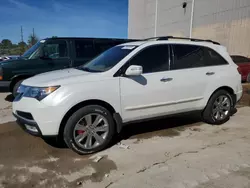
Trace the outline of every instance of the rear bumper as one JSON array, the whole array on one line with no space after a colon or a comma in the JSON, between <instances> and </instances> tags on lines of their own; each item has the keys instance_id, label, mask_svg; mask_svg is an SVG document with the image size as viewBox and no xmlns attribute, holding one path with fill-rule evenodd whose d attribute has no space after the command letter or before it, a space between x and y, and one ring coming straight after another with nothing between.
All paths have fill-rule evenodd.
<instances>
[{"instance_id":1,"label":"rear bumper","mask_svg":"<svg viewBox=\"0 0 250 188\"><path fill-rule=\"evenodd\" d=\"M240 91L235 94L236 96L236 102L240 101L243 95L243 90Z\"/></svg>"}]
</instances>

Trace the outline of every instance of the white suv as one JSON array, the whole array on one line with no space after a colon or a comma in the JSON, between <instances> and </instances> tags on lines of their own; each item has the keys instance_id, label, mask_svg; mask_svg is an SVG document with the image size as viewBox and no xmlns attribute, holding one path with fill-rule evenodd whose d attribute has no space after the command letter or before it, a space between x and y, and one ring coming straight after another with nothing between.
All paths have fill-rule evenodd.
<instances>
[{"instance_id":1,"label":"white suv","mask_svg":"<svg viewBox=\"0 0 250 188\"><path fill-rule=\"evenodd\" d=\"M122 44L109 49L86 64L77 68L49 72L35 76L24 81L18 90L18 95L13 103L13 113L20 125L31 134L43 137L48 136L62 136L67 145L77 153L82 154L97 152L107 147L113 136L121 131L122 126L126 123L174 114L200 110L204 121L210 124L221 124L229 120L236 103L242 96L241 76L225 48L214 41L190 40L178 40L173 37L160 37L154 39Z\"/></svg>"}]
</instances>

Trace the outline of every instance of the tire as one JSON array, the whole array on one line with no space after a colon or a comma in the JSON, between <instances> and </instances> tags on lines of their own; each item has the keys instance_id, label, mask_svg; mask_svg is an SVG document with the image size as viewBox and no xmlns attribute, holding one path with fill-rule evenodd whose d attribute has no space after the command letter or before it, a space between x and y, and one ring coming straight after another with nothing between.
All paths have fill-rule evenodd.
<instances>
[{"instance_id":1,"label":"tire","mask_svg":"<svg viewBox=\"0 0 250 188\"><path fill-rule=\"evenodd\" d=\"M77 153L81 155L94 153L102 150L106 148L110 144L113 137L115 133L115 124L111 114L108 110L101 106L97 105L90 105L82 108L78 110L74 113L72 115L68 120L65 126L63 136L65 142L67 146ZM102 134L96 130L105 126L105 130L108 129L108 131ZM100 117L100 122L96 127L94 121L98 118L96 117ZM81 128L81 130L75 130L76 127ZM89 116L91 116L91 120L89 120ZM75 140L79 138L79 142ZM89 147L92 143L93 147ZM78 127L77 124L82 124ZM92 123L86 123L90 121ZM96 134L99 134L98 138ZM96 138L100 141L99 143ZM87 140L91 140L91 142Z\"/></svg>"},{"instance_id":2,"label":"tire","mask_svg":"<svg viewBox=\"0 0 250 188\"><path fill-rule=\"evenodd\" d=\"M15 98L17 95L17 91L19 87L23 81L24 80L20 80L16 82L12 90L12 94Z\"/></svg>"},{"instance_id":3,"label":"tire","mask_svg":"<svg viewBox=\"0 0 250 188\"><path fill-rule=\"evenodd\" d=\"M220 125L228 121L229 120L232 113L231 112L233 108L233 102L232 97L229 92L228 92L224 90L218 90L212 95L207 104L202 114L203 119L206 123L214 125ZM229 101L226 106L225 104L221 105L228 108L228 111L225 110L226 109L222 110L223 107L216 107L216 106L222 97L228 98L228 102ZM216 112L218 108L221 111L225 111L224 117L221 119L219 118L223 116L218 116L217 115ZM219 114L221 113L220 111ZM216 116L218 117L217 119ZM222 104L221 102L220 104Z\"/></svg>"}]
</instances>

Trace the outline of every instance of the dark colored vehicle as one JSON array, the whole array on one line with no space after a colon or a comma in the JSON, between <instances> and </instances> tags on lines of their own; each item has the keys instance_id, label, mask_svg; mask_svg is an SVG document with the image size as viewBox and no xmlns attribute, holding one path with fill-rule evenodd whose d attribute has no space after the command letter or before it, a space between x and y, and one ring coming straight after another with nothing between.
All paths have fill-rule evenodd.
<instances>
[{"instance_id":1,"label":"dark colored vehicle","mask_svg":"<svg viewBox=\"0 0 250 188\"><path fill-rule=\"evenodd\" d=\"M38 42L29 49L21 56L17 59L13 60L3 61L0 64L0 87L8 87L10 92L15 96L18 88L22 81L37 74L45 72L73 67L77 67L84 64L89 61L102 52L116 45L123 43L135 41L131 39L121 39L99 38L47 38Z\"/></svg>"},{"instance_id":2,"label":"dark colored vehicle","mask_svg":"<svg viewBox=\"0 0 250 188\"><path fill-rule=\"evenodd\" d=\"M231 57L233 60L238 66L238 70L242 77L242 82L250 81L250 59L246 57L237 55L232 55Z\"/></svg>"}]
</instances>

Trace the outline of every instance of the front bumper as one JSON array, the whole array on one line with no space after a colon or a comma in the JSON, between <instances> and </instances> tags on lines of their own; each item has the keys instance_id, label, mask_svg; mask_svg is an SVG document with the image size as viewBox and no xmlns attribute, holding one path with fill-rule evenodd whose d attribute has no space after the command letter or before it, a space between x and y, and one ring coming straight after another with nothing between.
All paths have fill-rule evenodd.
<instances>
[{"instance_id":1,"label":"front bumper","mask_svg":"<svg viewBox=\"0 0 250 188\"><path fill-rule=\"evenodd\" d=\"M9 88L11 81L0 81L0 87L5 88Z\"/></svg>"},{"instance_id":2,"label":"front bumper","mask_svg":"<svg viewBox=\"0 0 250 188\"><path fill-rule=\"evenodd\" d=\"M17 121L22 128L27 132L33 135L38 136L44 137L51 136L57 136L59 132L59 128L64 114L61 107L59 106L49 106L45 104L41 101L31 98L22 97L19 101L14 101L12 104L13 115L17 118ZM31 117L24 116L24 114L30 114ZM33 129L37 129L37 131L33 131Z\"/></svg>"},{"instance_id":3,"label":"front bumper","mask_svg":"<svg viewBox=\"0 0 250 188\"><path fill-rule=\"evenodd\" d=\"M14 117L18 120L16 121L21 128L26 132L34 136L38 136L40 137L42 136L41 131L38 126L36 122L33 120L29 120L18 115L14 113L13 112Z\"/></svg>"}]
</instances>

